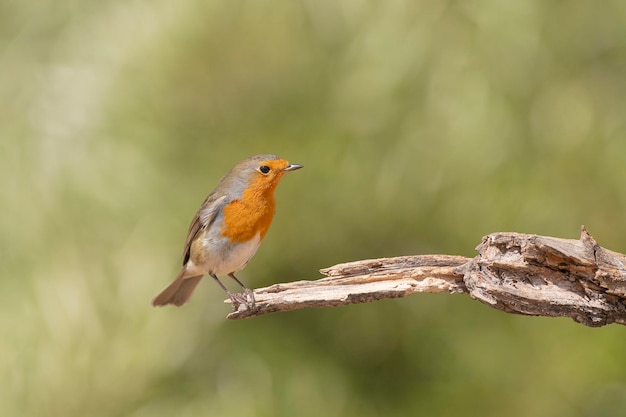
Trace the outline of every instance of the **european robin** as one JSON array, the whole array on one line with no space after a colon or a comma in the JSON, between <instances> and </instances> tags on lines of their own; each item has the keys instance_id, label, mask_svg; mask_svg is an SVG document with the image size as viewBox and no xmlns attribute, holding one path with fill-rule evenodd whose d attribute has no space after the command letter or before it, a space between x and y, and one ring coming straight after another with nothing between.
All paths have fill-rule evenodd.
<instances>
[{"instance_id":1,"label":"european robin","mask_svg":"<svg viewBox=\"0 0 626 417\"><path fill-rule=\"evenodd\" d=\"M193 218L188 233L183 252L183 266L174 281L153 298L152 306L163 306L169 304L180 306L188 302L203 275L210 275L228 295L236 310L240 304L244 304L249 308L254 308L254 293L235 276L235 272L242 270L255 253L270 227L275 211L275 189L285 173L302 168L302 165L292 164L274 155L256 155L236 164L219 182L217 186L206 198ZM231 293L218 278L219 275L227 275L238 283L244 290L243 294Z\"/></svg>"}]
</instances>

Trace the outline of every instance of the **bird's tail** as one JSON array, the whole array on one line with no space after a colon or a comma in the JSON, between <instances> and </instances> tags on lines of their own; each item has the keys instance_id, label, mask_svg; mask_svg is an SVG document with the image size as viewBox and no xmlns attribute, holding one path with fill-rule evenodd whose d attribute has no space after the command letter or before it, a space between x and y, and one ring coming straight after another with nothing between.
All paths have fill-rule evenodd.
<instances>
[{"instance_id":1,"label":"bird's tail","mask_svg":"<svg viewBox=\"0 0 626 417\"><path fill-rule=\"evenodd\" d=\"M184 267L171 284L170 284L154 297L151 302L153 306L164 306L169 304L173 304L177 306L181 306L188 302L192 295L197 285L201 281L202 276L185 277L185 271Z\"/></svg>"}]
</instances>

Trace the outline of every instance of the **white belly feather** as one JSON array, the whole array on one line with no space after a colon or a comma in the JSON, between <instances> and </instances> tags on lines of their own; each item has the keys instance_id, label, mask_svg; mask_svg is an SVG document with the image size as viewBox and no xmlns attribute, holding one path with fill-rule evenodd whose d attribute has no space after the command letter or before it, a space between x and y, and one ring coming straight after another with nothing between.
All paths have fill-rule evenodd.
<instances>
[{"instance_id":1,"label":"white belly feather","mask_svg":"<svg viewBox=\"0 0 626 417\"><path fill-rule=\"evenodd\" d=\"M217 275L224 275L241 270L248 262L256 252L260 244L260 236L258 233L254 238L246 242L234 244L228 250L214 256L210 256L210 265L206 265L207 269ZM207 241L205 243L205 247L210 247Z\"/></svg>"}]
</instances>

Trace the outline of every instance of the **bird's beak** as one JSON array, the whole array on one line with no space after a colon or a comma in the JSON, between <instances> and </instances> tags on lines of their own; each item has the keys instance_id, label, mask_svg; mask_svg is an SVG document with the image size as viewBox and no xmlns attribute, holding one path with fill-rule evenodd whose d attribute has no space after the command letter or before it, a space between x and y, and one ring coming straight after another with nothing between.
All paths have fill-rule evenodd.
<instances>
[{"instance_id":1,"label":"bird's beak","mask_svg":"<svg viewBox=\"0 0 626 417\"><path fill-rule=\"evenodd\" d=\"M283 169L283 171L287 172L296 170L304 167L302 166L304 165L294 164L289 164L288 166Z\"/></svg>"}]
</instances>

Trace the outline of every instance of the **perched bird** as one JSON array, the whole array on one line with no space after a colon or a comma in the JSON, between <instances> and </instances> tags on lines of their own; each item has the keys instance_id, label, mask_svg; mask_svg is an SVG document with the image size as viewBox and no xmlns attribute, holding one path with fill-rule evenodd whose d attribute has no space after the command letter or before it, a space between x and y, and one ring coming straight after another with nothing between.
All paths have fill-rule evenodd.
<instances>
[{"instance_id":1,"label":"perched bird","mask_svg":"<svg viewBox=\"0 0 626 417\"><path fill-rule=\"evenodd\" d=\"M172 283L152 299L152 306L163 306L169 304L180 306L188 302L193 292L203 275L209 274L229 296L236 310L241 303L252 309L255 303L253 292L249 289L235 276L235 272L242 270L255 253L270 227L275 211L275 189L285 173L302 168L302 165L292 164L274 155L256 155L237 164L221 179L216 187L207 197L195 215L190 225L183 253L183 267ZM236 281L244 290L243 294L229 292L217 275L227 275Z\"/></svg>"}]
</instances>

